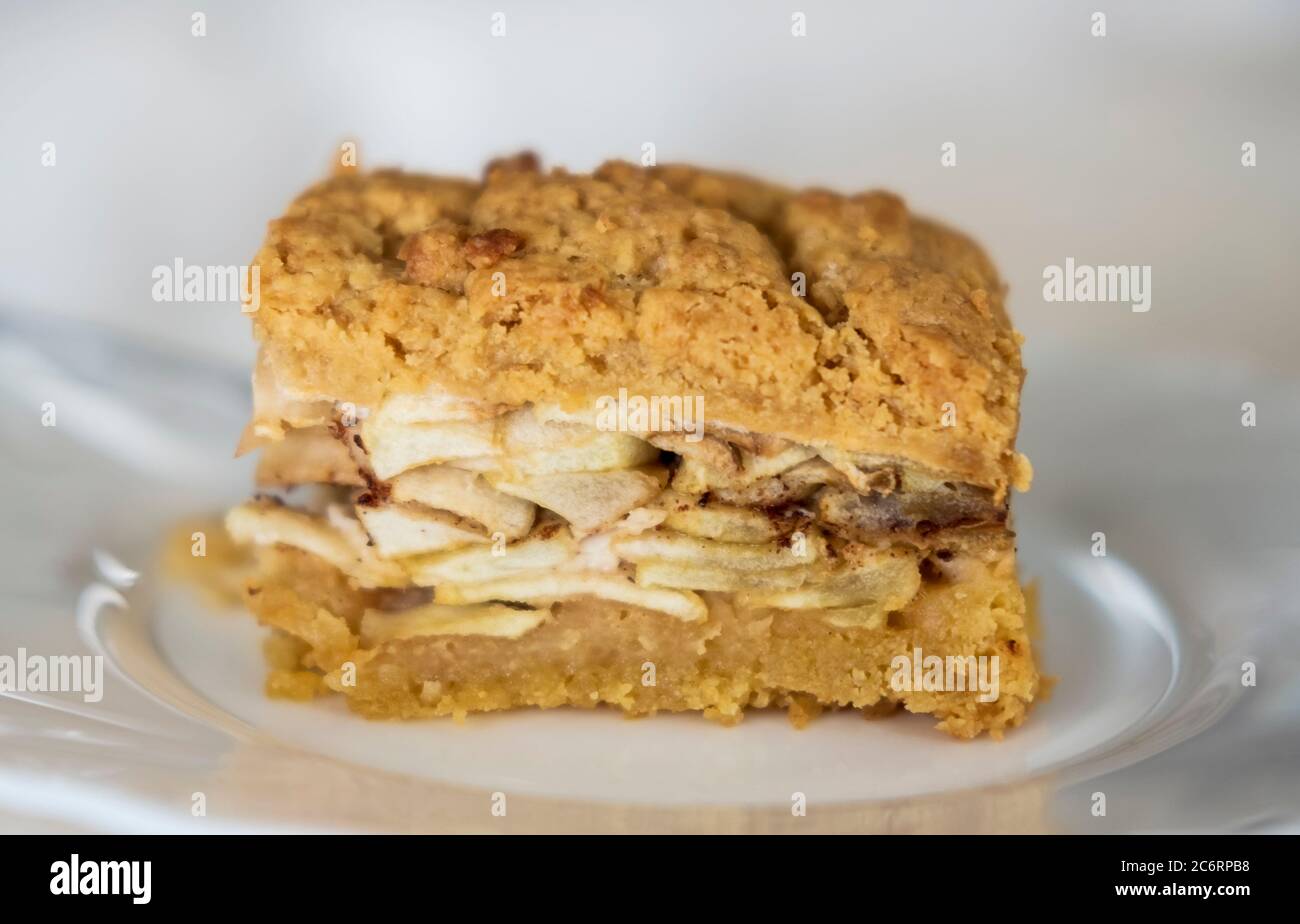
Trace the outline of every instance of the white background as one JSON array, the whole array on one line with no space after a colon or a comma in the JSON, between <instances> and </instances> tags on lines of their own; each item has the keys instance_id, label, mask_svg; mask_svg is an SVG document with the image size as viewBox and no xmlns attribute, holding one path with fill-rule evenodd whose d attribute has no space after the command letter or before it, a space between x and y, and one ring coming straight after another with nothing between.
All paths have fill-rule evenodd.
<instances>
[{"instance_id":1,"label":"white background","mask_svg":"<svg viewBox=\"0 0 1300 924\"><path fill-rule=\"evenodd\" d=\"M609 157L638 158L642 142L655 142L660 159L733 167L797 184L826 184L849 191L881 185L902 193L915 208L957 224L986 243L1011 286L1013 315L1028 337L1027 360L1065 340L1101 342L1293 372L1300 329L1292 296L1300 198L1295 168L1300 137L1300 3L1087 3L573 2L353 3L4 3L0 45L1 311L70 313L142 333L188 353L205 352L242 365L251 352L246 320L233 305L154 304L150 271L179 257L200 265L249 263L268 221L302 186L323 175L341 140L356 139L365 164L476 174L487 157L531 145L550 163L584 170ZM1070 257L1081 263L1151 264L1154 307L1145 315L1117 305L1043 303L1041 271ZM1258 144L1258 167L1240 165L1242 142ZM1091 37L1091 13L1107 12L1107 37ZM940 145L957 143L957 167L940 166ZM195 7L207 14L207 36L190 35ZM807 15L807 37L791 37L791 14ZM41 167L42 143L57 144L57 166ZM506 36L490 36L492 12L506 13Z\"/></svg>"}]
</instances>

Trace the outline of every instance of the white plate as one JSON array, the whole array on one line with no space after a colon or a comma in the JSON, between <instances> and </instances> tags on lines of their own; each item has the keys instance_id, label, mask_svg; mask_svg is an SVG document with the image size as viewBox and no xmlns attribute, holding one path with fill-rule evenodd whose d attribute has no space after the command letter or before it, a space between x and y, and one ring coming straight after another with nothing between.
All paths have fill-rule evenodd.
<instances>
[{"instance_id":1,"label":"white plate","mask_svg":"<svg viewBox=\"0 0 1300 924\"><path fill-rule=\"evenodd\" d=\"M1022 443L1038 470L1034 490L1016 502L1022 572L1040 583L1043 669L1058 680L1052 695L1005 741L954 742L911 715L866 723L854 714L829 715L796 732L780 714L754 714L731 730L685 715L630 721L611 711L532 711L453 722L369 723L350 714L336 699L298 705L263 698L259 631L245 615L212 611L187 589L167 584L153 560L160 534L184 514L219 509L245 492L248 466L227 461L245 409L243 392L225 372L177 366L101 337L81 343L69 331L38 341L12 327L0 344L9 371L0 449L7 470L5 509L18 512L2 533L7 588L0 654L103 652L114 669L101 703L84 703L75 693L0 697L0 810L78 827L114 830L602 830L925 831L1290 829L1300 821L1295 775L1300 763L1296 526L1297 387L1189 364L1079 355L1031 356ZM80 635L72 615L86 586L111 584L90 567L98 548L143 571L121 606L85 606ZM58 407L58 426L44 428L33 409L48 400ZM1260 406L1260 427L1240 427L1241 401ZM1107 533L1107 556L1090 554L1097 531ZM1256 664L1258 685L1240 683L1246 661ZM802 793L808 815L792 815L792 798ZM40 355L57 341L64 355Z\"/></svg>"}]
</instances>

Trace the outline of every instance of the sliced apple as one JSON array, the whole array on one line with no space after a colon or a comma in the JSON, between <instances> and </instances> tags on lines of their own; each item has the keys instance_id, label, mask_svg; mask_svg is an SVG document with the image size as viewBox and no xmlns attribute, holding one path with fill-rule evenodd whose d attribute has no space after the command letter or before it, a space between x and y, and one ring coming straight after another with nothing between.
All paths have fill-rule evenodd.
<instances>
[{"instance_id":1,"label":"sliced apple","mask_svg":"<svg viewBox=\"0 0 1300 924\"><path fill-rule=\"evenodd\" d=\"M673 478L673 489L686 494L701 494L720 488L739 489L759 481L788 471L816 456L816 452L809 447L791 443L762 455L743 449L737 450L740 464L733 471L706 463L699 455L687 455L683 457Z\"/></svg>"},{"instance_id":2,"label":"sliced apple","mask_svg":"<svg viewBox=\"0 0 1300 924\"><path fill-rule=\"evenodd\" d=\"M401 423L382 417L371 417L361 423L361 436L375 475L382 479L389 479L409 469L429 464L496 454L496 421L492 419L477 421L455 421L439 423Z\"/></svg>"},{"instance_id":3,"label":"sliced apple","mask_svg":"<svg viewBox=\"0 0 1300 924\"><path fill-rule=\"evenodd\" d=\"M665 480L662 472L650 472L639 470L614 470L610 471L559 472L516 479L489 475L488 479L494 488L507 494L523 498L556 513L568 522L577 536L581 537L598 531L613 524L631 510L641 506L661 492Z\"/></svg>"},{"instance_id":4,"label":"sliced apple","mask_svg":"<svg viewBox=\"0 0 1300 924\"><path fill-rule=\"evenodd\" d=\"M958 483L939 484L938 490L899 490L887 495L859 493L847 488L828 488L818 493L813 502L819 520L839 534L847 537L867 540L885 531L912 529L924 521L940 528L963 524L994 523L1002 521L1006 515L1005 506L992 504L992 491Z\"/></svg>"},{"instance_id":5,"label":"sliced apple","mask_svg":"<svg viewBox=\"0 0 1300 924\"><path fill-rule=\"evenodd\" d=\"M791 443L782 448L763 454L755 453L748 450L741 450L741 473L743 481L747 483L762 478L773 476L787 471L817 455L816 450L804 445Z\"/></svg>"},{"instance_id":6,"label":"sliced apple","mask_svg":"<svg viewBox=\"0 0 1300 924\"><path fill-rule=\"evenodd\" d=\"M551 614L550 607L521 609L500 604L477 604L462 606L448 606L434 603L399 612L368 610L363 614L360 636L362 645L372 647L392 640L436 636L481 636L516 639L544 623Z\"/></svg>"},{"instance_id":7,"label":"sliced apple","mask_svg":"<svg viewBox=\"0 0 1300 924\"><path fill-rule=\"evenodd\" d=\"M661 449L690 459L706 467L732 477L740 472L740 456L738 451L726 442L711 435L704 435L703 438L692 440L689 434L677 432L647 434L645 438L653 445Z\"/></svg>"},{"instance_id":8,"label":"sliced apple","mask_svg":"<svg viewBox=\"0 0 1300 924\"><path fill-rule=\"evenodd\" d=\"M894 463L880 458L856 455L837 449L827 447L820 450L820 455L838 471L855 491L862 494L888 494L898 488L900 483L899 467Z\"/></svg>"},{"instance_id":9,"label":"sliced apple","mask_svg":"<svg viewBox=\"0 0 1300 924\"><path fill-rule=\"evenodd\" d=\"M587 536L581 540L577 558L564 566L570 570L612 572L619 570L623 562L612 548L612 543L620 537L638 534L661 525L666 513L657 507L638 507L606 529Z\"/></svg>"},{"instance_id":10,"label":"sliced apple","mask_svg":"<svg viewBox=\"0 0 1300 924\"><path fill-rule=\"evenodd\" d=\"M380 559L367 544L366 536L355 521L350 521L357 531L352 532L329 520L266 501L253 501L238 506L229 511L225 521L227 530L235 541L259 545L283 544L308 552L336 567L363 586L372 587L401 587L407 584L405 572L397 564ZM332 510L334 517L342 516L338 511Z\"/></svg>"},{"instance_id":11,"label":"sliced apple","mask_svg":"<svg viewBox=\"0 0 1300 924\"><path fill-rule=\"evenodd\" d=\"M644 586L663 587L703 591L732 592L787 589L797 588L807 579L807 568L781 568L764 571L743 571L713 567L688 565L675 562L651 560L639 563L636 568L636 582Z\"/></svg>"},{"instance_id":12,"label":"sliced apple","mask_svg":"<svg viewBox=\"0 0 1300 924\"><path fill-rule=\"evenodd\" d=\"M597 408L591 404L586 405L574 410L566 410L555 404L538 403L533 405L532 414L538 421L582 425L592 429L596 429L600 414Z\"/></svg>"},{"instance_id":13,"label":"sliced apple","mask_svg":"<svg viewBox=\"0 0 1300 924\"><path fill-rule=\"evenodd\" d=\"M282 440L271 442L263 449L258 461L255 478L258 485L265 487L288 487L301 484L331 484L362 486L365 482L348 448L325 426L315 426L287 431Z\"/></svg>"},{"instance_id":14,"label":"sliced apple","mask_svg":"<svg viewBox=\"0 0 1300 924\"><path fill-rule=\"evenodd\" d=\"M666 527L691 536L726 542L749 543L774 542L781 534L772 518L759 511L749 508L718 504L708 504L704 506L693 505L670 508L664 523Z\"/></svg>"},{"instance_id":15,"label":"sliced apple","mask_svg":"<svg viewBox=\"0 0 1300 924\"><path fill-rule=\"evenodd\" d=\"M792 445L792 441L774 435L757 433L751 431L713 423L709 428L712 435L737 447L762 456L770 456L782 451Z\"/></svg>"},{"instance_id":16,"label":"sliced apple","mask_svg":"<svg viewBox=\"0 0 1300 924\"><path fill-rule=\"evenodd\" d=\"M855 566L842 568L813 577L805 584L795 589L740 594L739 601L748 606L784 609L812 609L873 607L883 614L901 608L915 596L921 584L917 556L914 552L892 549L858 554Z\"/></svg>"},{"instance_id":17,"label":"sliced apple","mask_svg":"<svg viewBox=\"0 0 1300 924\"><path fill-rule=\"evenodd\" d=\"M391 496L394 501L419 503L428 507L445 510L478 522L490 533L500 533L510 540L526 536L534 521L536 509L533 503L495 489L476 473L444 465L433 465L412 469L397 476L391 483Z\"/></svg>"},{"instance_id":18,"label":"sliced apple","mask_svg":"<svg viewBox=\"0 0 1300 924\"><path fill-rule=\"evenodd\" d=\"M375 413L385 422L397 425L415 423L432 423L491 420L506 411L504 406L469 398L453 395L435 388L423 393L411 393L392 395L385 400Z\"/></svg>"},{"instance_id":19,"label":"sliced apple","mask_svg":"<svg viewBox=\"0 0 1300 924\"><path fill-rule=\"evenodd\" d=\"M822 459L811 459L775 476L760 479L739 487L718 487L711 493L717 501L737 506L754 507L778 507L805 500L822 485L832 482L843 482L843 477L830 465Z\"/></svg>"},{"instance_id":20,"label":"sliced apple","mask_svg":"<svg viewBox=\"0 0 1300 924\"><path fill-rule=\"evenodd\" d=\"M800 540L797 535L789 545L772 542L763 544L723 542L660 530L636 536L620 538L611 543L614 552L624 559L637 563L655 560L750 572L810 565L824 556L825 539L816 533L809 533Z\"/></svg>"},{"instance_id":21,"label":"sliced apple","mask_svg":"<svg viewBox=\"0 0 1300 924\"><path fill-rule=\"evenodd\" d=\"M387 504L380 506L357 506L356 513L380 556L389 559L424 553L437 552L469 545L489 543L489 538L475 529L464 519L449 513L408 505Z\"/></svg>"},{"instance_id":22,"label":"sliced apple","mask_svg":"<svg viewBox=\"0 0 1300 924\"><path fill-rule=\"evenodd\" d=\"M603 471L639 467L657 459L658 450L645 441L626 433L602 431L582 425L540 420L529 410L512 413L502 420L501 440L502 472L512 477L552 474L558 472Z\"/></svg>"},{"instance_id":23,"label":"sliced apple","mask_svg":"<svg viewBox=\"0 0 1300 924\"><path fill-rule=\"evenodd\" d=\"M692 457L681 457L673 476L671 484L674 491L687 495L702 495L709 492L714 486L724 481L734 480L719 471Z\"/></svg>"},{"instance_id":24,"label":"sliced apple","mask_svg":"<svg viewBox=\"0 0 1300 924\"><path fill-rule=\"evenodd\" d=\"M816 614L822 620L837 628L871 629L876 630L883 628L886 624L890 607L876 604L869 605L832 608L821 610Z\"/></svg>"},{"instance_id":25,"label":"sliced apple","mask_svg":"<svg viewBox=\"0 0 1300 924\"><path fill-rule=\"evenodd\" d=\"M587 441L560 449L535 452L509 458L507 472L524 476L542 475L560 472L587 472L634 468L646 465L658 459L658 450L648 443L625 434L597 432L596 436Z\"/></svg>"},{"instance_id":26,"label":"sliced apple","mask_svg":"<svg viewBox=\"0 0 1300 924\"><path fill-rule=\"evenodd\" d=\"M503 546L473 546L409 559L404 564L414 583L421 586L435 586L443 582L471 583L491 580L525 572L553 569L575 558L579 547L568 530L561 528L550 533Z\"/></svg>"},{"instance_id":27,"label":"sliced apple","mask_svg":"<svg viewBox=\"0 0 1300 924\"><path fill-rule=\"evenodd\" d=\"M473 584L441 584L435 588L435 602L454 605L495 600L527 602L542 602L590 596L665 613L685 621L694 621L707 618L707 606L699 596L688 591L643 587L618 574L573 572L520 576Z\"/></svg>"},{"instance_id":28,"label":"sliced apple","mask_svg":"<svg viewBox=\"0 0 1300 924\"><path fill-rule=\"evenodd\" d=\"M484 455L458 459L450 460L444 464L449 467L478 474L501 471L503 463L502 457L495 455Z\"/></svg>"},{"instance_id":29,"label":"sliced apple","mask_svg":"<svg viewBox=\"0 0 1300 924\"><path fill-rule=\"evenodd\" d=\"M501 443L504 453L511 456L541 450L562 448L584 440L601 431L582 423L558 419L546 419L530 408L523 408L507 415L501 419Z\"/></svg>"}]
</instances>

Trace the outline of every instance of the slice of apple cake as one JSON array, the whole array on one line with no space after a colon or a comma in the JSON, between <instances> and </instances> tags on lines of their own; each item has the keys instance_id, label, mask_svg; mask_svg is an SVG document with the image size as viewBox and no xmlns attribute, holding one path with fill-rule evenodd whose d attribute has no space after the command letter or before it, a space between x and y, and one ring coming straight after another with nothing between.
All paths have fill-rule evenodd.
<instances>
[{"instance_id":1,"label":"slice of apple cake","mask_svg":"<svg viewBox=\"0 0 1300 924\"><path fill-rule=\"evenodd\" d=\"M966 737L1019 724L1038 688L1008 517L1009 490L1028 487L1028 463L1014 451L1023 369L995 270L969 239L910 214L894 195L789 191L753 180L683 167L642 169L611 162L590 175L540 171L530 157L494 163L481 183L392 172L342 173L306 192L275 222L256 261L260 271L253 417L240 448L259 449L258 497L228 513L230 534L259 548L260 570L246 590L250 610L272 629L270 692L299 698L334 690L369 717L441 716L518 707L613 704L631 713L690 710L733 721L749 706L785 706L800 721L824 708L931 713L946 732Z\"/></svg>"}]
</instances>

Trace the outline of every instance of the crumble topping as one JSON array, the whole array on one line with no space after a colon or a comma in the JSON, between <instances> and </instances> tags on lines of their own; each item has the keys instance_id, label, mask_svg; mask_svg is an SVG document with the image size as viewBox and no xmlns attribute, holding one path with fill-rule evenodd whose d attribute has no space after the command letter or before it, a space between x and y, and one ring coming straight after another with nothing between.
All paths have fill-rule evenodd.
<instances>
[{"instance_id":1,"label":"crumble topping","mask_svg":"<svg viewBox=\"0 0 1300 924\"><path fill-rule=\"evenodd\" d=\"M642 394L701 394L719 418L805 444L907 459L1001 493L1027 481L1028 468L1014 451L1021 381L1019 343L1003 309L1003 286L983 253L965 237L910 214L896 196L878 192L847 196L819 190L795 192L744 178L681 167L643 169L611 162L590 175L540 171L523 158L491 168L482 184L386 171L338 175L306 192L271 228L258 256L264 297L253 323L269 361L295 394L342 394L374 406L391 394L420 392L431 385L515 407L542 396L568 410L591 406L595 397L624 387Z\"/></svg>"}]
</instances>

